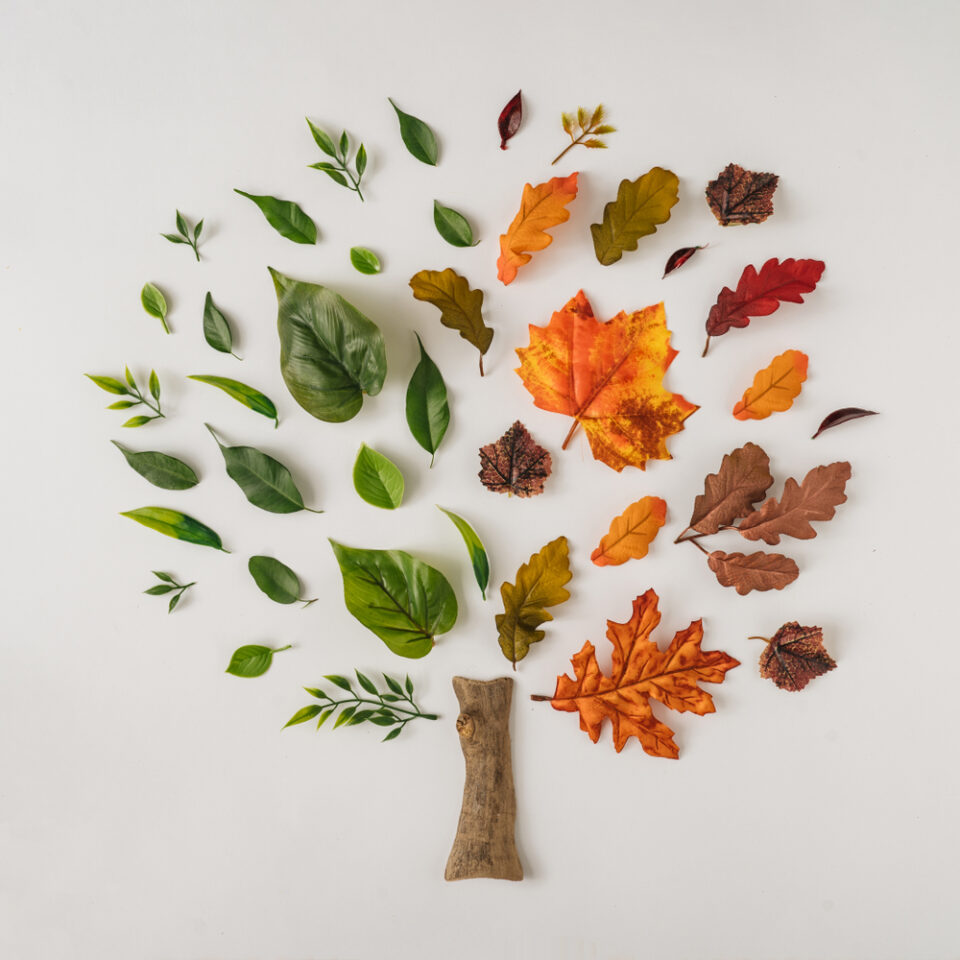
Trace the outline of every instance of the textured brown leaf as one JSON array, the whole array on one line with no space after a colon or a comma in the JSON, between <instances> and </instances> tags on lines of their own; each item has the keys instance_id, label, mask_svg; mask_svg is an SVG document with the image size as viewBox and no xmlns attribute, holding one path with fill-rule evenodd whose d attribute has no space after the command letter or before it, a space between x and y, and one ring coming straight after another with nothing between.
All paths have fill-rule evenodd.
<instances>
[{"instance_id":1,"label":"textured brown leaf","mask_svg":"<svg viewBox=\"0 0 960 960\"><path fill-rule=\"evenodd\" d=\"M790 691L800 691L814 678L834 669L836 664L823 645L822 630L819 626L805 627L794 621L783 625L768 642L759 659L760 675L771 680L780 688Z\"/></svg>"},{"instance_id":2,"label":"textured brown leaf","mask_svg":"<svg viewBox=\"0 0 960 960\"><path fill-rule=\"evenodd\" d=\"M748 515L753 509L756 502L762 500L773 481L769 468L769 458L763 449L754 443L749 443L724 456L719 472L705 477L704 493L696 498L693 513L688 528L704 534L716 533L723 526L730 524L736 519Z\"/></svg>"},{"instance_id":3,"label":"textured brown leaf","mask_svg":"<svg viewBox=\"0 0 960 960\"><path fill-rule=\"evenodd\" d=\"M537 444L522 423L518 419L496 443L486 445L480 448L481 469L478 475L482 483L492 492L514 494L523 498L542 493L545 479L550 475L552 468L552 458L548 451Z\"/></svg>"},{"instance_id":4,"label":"textured brown leaf","mask_svg":"<svg viewBox=\"0 0 960 960\"><path fill-rule=\"evenodd\" d=\"M714 551L708 555L708 565L723 586L734 586L739 594L745 595L753 590L764 591L772 589L780 590L795 580L800 573L795 561L785 556L758 552L748 555L740 553L727 554L721 551Z\"/></svg>"},{"instance_id":5,"label":"textured brown leaf","mask_svg":"<svg viewBox=\"0 0 960 960\"><path fill-rule=\"evenodd\" d=\"M826 416L823 420L812 438L814 439L826 430L858 418L876 415L876 412L860 408L849 407L836 410Z\"/></svg>"},{"instance_id":6,"label":"textured brown leaf","mask_svg":"<svg viewBox=\"0 0 960 960\"><path fill-rule=\"evenodd\" d=\"M779 544L781 534L800 539L811 539L817 535L809 522L815 520L829 521L834 515L836 506L846 501L844 488L851 475L851 465L847 462L836 462L829 465L816 467L807 473L801 485L789 477L785 483L781 499L770 498L761 507L744 518L738 528L741 534L749 540L761 539L768 544Z\"/></svg>"},{"instance_id":7,"label":"textured brown leaf","mask_svg":"<svg viewBox=\"0 0 960 960\"><path fill-rule=\"evenodd\" d=\"M731 163L706 187L706 197L710 208L722 226L764 222L774 212L772 198L778 183L778 175L748 171L738 165Z\"/></svg>"}]
</instances>

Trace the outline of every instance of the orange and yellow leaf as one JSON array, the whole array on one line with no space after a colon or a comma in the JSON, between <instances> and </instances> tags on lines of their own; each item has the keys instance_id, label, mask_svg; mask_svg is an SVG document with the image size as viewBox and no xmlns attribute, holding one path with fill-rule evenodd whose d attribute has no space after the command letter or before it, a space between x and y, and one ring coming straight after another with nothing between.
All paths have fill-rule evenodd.
<instances>
[{"instance_id":1,"label":"orange and yellow leaf","mask_svg":"<svg viewBox=\"0 0 960 960\"><path fill-rule=\"evenodd\" d=\"M666 501L656 496L646 496L628 507L623 513L612 521L608 534L603 537L591 556L592 562L598 566L619 565L630 559L640 559L647 555L649 546L665 522L666 514Z\"/></svg>"},{"instance_id":2,"label":"orange and yellow leaf","mask_svg":"<svg viewBox=\"0 0 960 960\"><path fill-rule=\"evenodd\" d=\"M808 356L798 350L788 350L771 361L770 365L756 374L752 386L746 390L742 398L733 409L733 416L740 420L767 418L771 413L788 410L800 392L807 375Z\"/></svg>"}]
</instances>

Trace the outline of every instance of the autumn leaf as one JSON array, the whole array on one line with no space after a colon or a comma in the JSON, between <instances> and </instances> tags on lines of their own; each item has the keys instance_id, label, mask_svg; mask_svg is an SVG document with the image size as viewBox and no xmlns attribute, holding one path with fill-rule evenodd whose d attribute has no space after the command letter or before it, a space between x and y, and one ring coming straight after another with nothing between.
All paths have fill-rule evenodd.
<instances>
[{"instance_id":1,"label":"autumn leaf","mask_svg":"<svg viewBox=\"0 0 960 960\"><path fill-rule=\"evenodd\" d=\"M832 519L836 507L846 501L845 484L852 474L849 462L836 462L829 465L815 467L808 472L801 484L788 477L780 500L771 497L757 510L746 516L737 528L742 536L750 540L762 539L768 544L779 544L781 534L798 539L811 539L817 535L811 524L812 520L824 521Z\"/></svg>"},{"instance_id":2,"label":"autumn leaf","mask_svg":"<svg viewBox=\"0 0 960 960\"><path fill-rule=\"evenodd\" d=\"M671 255L666 262L662 279L689 261L699 250L703 249L708 245L691 246L680 248Z\"/></svg>"},{"instance_id":3,"label":"autumn leaf","mask_svg":"<svg viewBox=\"0 0 960 960\"><path fill-rule=\"evenodd\" d=\"M592 562L598 566L619 565L633 558L640 559L647 555L649 546L665 522L666 512L666 503L663 499L653 496L647 496L630 505L620 516L612 520L608 534L601 539L600 543L591 555Z\"/></svg>"},{"instance_id":4,"label":"autumn leaf","mask_svg":"<svg viewBox=\"0 0 960 960\"><path fill-rule=\"evenodd\" d=\"M722 226L761 223L774 213L772 198L778 183L778 175L748 171L738 165L731 163L712 181L707 184L706 193L708 205Z\"/></svg>"},{"instance_id":5,"label":"autumn leaf","mask_svg":"<svg viewBox=\"0 0 960 960\"><path fill-rule=\"evenodd\" d=\"M663 388L662 378L676 354L671 346L662 303L628 314L623 311L604 324L597 320L582 290L561 311L554 313L547 327L529 326L530 346L516 350L522 364L516 369L537 407L575 418L562 447L566 448L578 424L582 424L594 456L619 472L628 464L644 469L648 459L671 459L665 439L683 428L684 420L699 407Z\"/></svg>"},{"instance_id":6,"label":"autumn leaf","mask_svg":"<svg viewBox=\"0 0 960 960\"><path fill-rule=\"evenodd\" d=\"M677 632L666 651L661 651L650 636L660 622L657 594L651 589L634 601L632 617L625 624L607 620L607 636L613 647L610 677L601 674L592 643L588 641L572 659L574 678L559 676L553 697L533 696L533 700L549 700L555 710L580 713L580 727L596 743L599 739L604 718L611 720L615 748L619 753L632 735L638 738L646 754L676 759L679 753L672 730L654 715L650 701L655 700L678 712L689 711L701 716L715 711L712 696L698 685L703 682L722 683L727 671L739 665L739 661L720 651L703 651L700 645L703 637L702 620L693 621L686 629Z\"/></svg>"},{"instance_id":7,"label":"autumn leaf","mask_svg":"<svg viewBox=\"0 0 960 960\"><path fill-rule=\"evenodd\" d=\"M500 589L505 613L496 615L496 625L499 632L498 641L505 657L512 662L515 671L517 662L526 656L532 643L541 641L546 633L537 627L554 618L545 608L565 602L571 594L563 587L572 577L569 565L567 538L562 536L547 544L518 569L515 584L504 582Z\"/></svg>"},{"instance_id":8,"label":"autumn leaf","mask_svg":"<svg viewBox=\"0 0 960 960\"><path fill-rule=\"evenodd\" d=\"M669 220L671 208L678 202L679 180L675 174L660 167L655 167L635 181L621 180L616 200L605 205L602 223L590 225L597 260L605 266L620 261L624 251L636 251L639 239L655 232L658 225Z\"/></svg>"},{"instance_id":9,"label":"autumn leaf","mask_svg":"<svg viewBox=\"0 0 960 960\"><path fill-rule=\"evenodd\" d=\"M498 278L507 286L517 275L518 268L531 260L531 253L544 249L552 243L553 238L545 231L568 220L570 212L565 208L577 195L579 175L575 172L564 178L556 177L535 187L528 183L524 186L520 209L507 231L500 238L501 253L498 262Z\"/></svg>"},{"instance_id":10,"label":"autumn leaf","mask_svg":"<svg viewBox=\"0 0 960 960\"><path fill-rule=\"evenodd\" d=\"M444 326L458 331L461 337L476 347L480 353L480 374L484 373L483 356L490 347L494 334L493 330L484 323L482 315L483 293L479 290L471 289L467 280L448 267L444 271L421 270L410 279L409 284L416 299L431 303L441 311L441 322Z\"/></svg>"},{"instance_id":11,"label":"autumn leaf","mask_svg":"<svg viewBox=\"0 0 960 960\"><path fill-rule=\"evenodd\" d=\"M826 266L822 261L788 259L781 262L773 257L764 264L759 272L750 264L744 269L735 291L724 286L710 311L706 323L707 339L703 354L707 353L711 338L725 333L732 327L746 327L752 318L769 315L777 310L781 302L803 303L803 294L813 292Z\"/></svg>"},{"instance_id":12,"label":"autumn leaf","mask_svg":"<svg viewBox=\"0 0 960 960\"><path fill-rule=\"evenodd\" d=\"M517 133L522 120L522 103L521 90L505 105L498 118L498 130L501 140L500 149L507 150L507 141Z\"/></svg>"},{"instance_id":13,"label":"autumn leaf","mask_svg":"<svg viewBox=\"0 0 960 960\"><path fill-rule=\"evenodd\" d=\"M728 554L721 551L713 551L708 556L708 565L722 586L734 586L738 594L745 595L753 590L764 591L773 589L780 590L794 581L800 575L796 562L786 556L759 552L748 555L737 553Z\"/></svg>"},{"instance_id":14,"label":"autumn leaf","mask_svg":"<svg viewBox=\"0 0 960 960\"><path fill-rule=\"evenodd\" d=\"M813 440L826 430L842 424L854 419L870 416L877 415L875 411L867 410L862 408L846 407L834 411L826 416L821 423L812 438Z\"/></svg>"},{"instance_id":15,"label":"autumn leaf","mask_svg":"<svg viewBox=\"0 0 960 960\"><path fill-rule=\"evenodd\" d=\"M560 115L563 128L572 141L552 160L551 165L555 164L570 150L577 145L582 145L587 148L600 149L606 149L607 144L599 137L616 131L616 128L604 122L606 118L605 108L600 103L590 115L582 106L577 109L576 116L565 112Z\"/></svg>"},{"instance_id":16,"label":"autumn leaf","mask_svg":"<svg viewBox=\"0 0 960 960\"><path fill-rule=\"evenodd\" d=\"M770 364L755 375L752 386L746 390L742 399L733 407L733 416L739 420L764 419L772 413L788 410L800 392L807 375L808 355L796 350L788 350L774 358Z\"/></svg>"},{"instance_id":17,"label":"autumn leaf","mask_svg":"<svg viewBox=\"0 0 960 960\"><path fill-rule=\"evenodd\" d=\"M515 494L520 497L528 497L542 493L545 480L549 477L552 469L552 458L548 451L538 445L520 421L516 421L496 443L486 445L480 448L481 469L478 475L483 485L493 492Z\"/></svg>"},{"instance_id":18,"label":"autumn leaf","mask_svg":"<svg viewBox=\"0 0 960 960\"><path fill-rule=\"evenodd\" d=\"M754 637L749 639L763 639L767 644L759 657L760 676L773 680L777 687L790 691L800 691L814 678L834 669L836 664L823 645L822 628L817 626L807 627L794 621L783 624L772 638Z\"/></svg>"}]
</instances>

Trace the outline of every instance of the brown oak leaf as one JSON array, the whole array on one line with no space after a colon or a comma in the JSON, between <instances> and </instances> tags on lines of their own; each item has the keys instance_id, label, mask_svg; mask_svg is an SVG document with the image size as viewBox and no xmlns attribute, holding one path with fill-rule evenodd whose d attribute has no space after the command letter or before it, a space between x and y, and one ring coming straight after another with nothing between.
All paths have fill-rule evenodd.
<instances>
[{"instance_id":1,"label":"brown oak leaf","mask_svg":"<svg viewBox=\"0 0 960 960\"><path fill-rule=\"evenodd\" d=\"M745 595L753 590L764 591L772 589L780 590L795 580L799 574L799 570L794 560L786 556L761 552L757 552L747 555L740 553L729 554L721 551L713 551L708 556L708 564L722 586L734 586L738 594Z\"/></svg>"},{"instance_id":2,"label":"brown oak leaf","mask_svg":"<svg viewBox=\"0 0 960 960\"><path fill-rule=\"evenodd\" d=\"M483 484L492 492L515 494L520 497L528 497L542 493L545 479L549 477L552 469L552 459L550 453L536 443L524 425L518 419L496 443L485 445L479 451L481 466L478 476Z\"/></svg>"},{"instance_id":3,"label":"brown oak leaf","mask_svg":"<svg viewBox=\"0 0 960 960\"><path fill-rule=\"evenodd\" d=\"M706 199L716 218L722 226L761 223L774 213L772 196L778 184L778 176L770 173L748 171L736 164L731 163L706 187Z\"/></svg>"},{"instance_id":4,"label":"brown oak leaf","mask_svg":"<svg viewBox=\"0 0 960 960\"><path fill-rule=\"evenodd\" d=\"M777 687L790 691L800 691L814 678L834 669L836 664L823 645L822 628L815 626L807 627L794 621L783 624L772 638L755 637L750 639L763 639L767 644L759 659L760 675L773 681Z\"/></svg>"}]
</instances>

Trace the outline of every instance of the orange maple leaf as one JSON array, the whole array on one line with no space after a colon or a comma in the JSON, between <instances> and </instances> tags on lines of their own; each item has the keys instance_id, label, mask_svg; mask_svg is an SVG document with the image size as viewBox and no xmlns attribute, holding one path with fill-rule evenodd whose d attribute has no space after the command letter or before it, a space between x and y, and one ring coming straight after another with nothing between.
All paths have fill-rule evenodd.
<instances>
[{"instance_id":1,"label":"orange maple leaf","mask_svg":"<svg viewBox=\"0 0 960 960\"><path fill-rule=\"evenodd\" d=\"M574 172L566 178L556 177L535 187L528 183L524 186L520 209L505 234L500 237L500 256L497 262L499 279L506 285L515 279L519 267L530 261L532 252L544 249L552 243L553 238L544 231L569 219L569 212L565 207L577 196L578 184L578 173Z\"/></svg>"},{"instance_id":2,"label":"orange maple leaf","mask_svg":"<svg viewBox=\"0 0 960 960\"><path fill-rule=\"evenodd\" d=\"M530 346L516 350L522 362L517 372L539 408L575 417L562 448L566 448L578 424L583 424L594 457L620 472L628 464L644 469L647 459L671 459L665 439L683 428L683 421L699 407L663 388L662 379L677 352L669 346L670 336L662 303L630 313L621 312L604 324L597 320L582 290L560 311L554 313L547 327L529 326Z\"/></svg>"},{"instance_id":3,"label":"orange maple leaf","mask_svg":"<svg viewBox=\"0 0 960 960\"><path fill-rule=\"evenodd\" d=\"M659 497L647 496L632 504L620 515L612 521L608 532L591 555L592 562L598 566L619 565L632 558L640 559L647 555L649 546L665 522L666 512L666 502Z\"/></svg>"},{"instance_id":4,"label":"orange maple leaf","mask_svg":"<svg viewBox=\"0 0 960 960\"><path fill-rule=\"evenodd\" d=\"M658 595L650 589L634 600L632 617L625 624L607 620L607 637L613 645L611 676L607 677L600 671L592 644L587 641L581 651L572 657L575 679L560 674L553 697L533 696L533 700L549 700L555 710L580 713L580 726L594 742L598 742L604 718L612 720L614 745L619 753L631 736L636 736L647 754L676 759L679 753L671 729L654 715L650 702L651 698L674 710L704 715L715 711L712 696L697 685L702 682L722 683L726 671L739 665L739 661L720 651L702 651L700 647L703 634L701 619L694 621L685 629L677 632L667 650L663 651L649 637L659 624Z\"/></svg>"},{"instance_id":5,"label":"orange maple leaf","mask_svg":"<svg viewBox=\"0 0 960 960\"><path fill-rule=\"evenodd\" d=\"M767 418L771 413L788 410L800 392L807 375L808 357L802 351L788 350L773 359L769 365L755 375L753 383L733 409L733 416L739 420Z\"/></svg>"}]
</instances>

